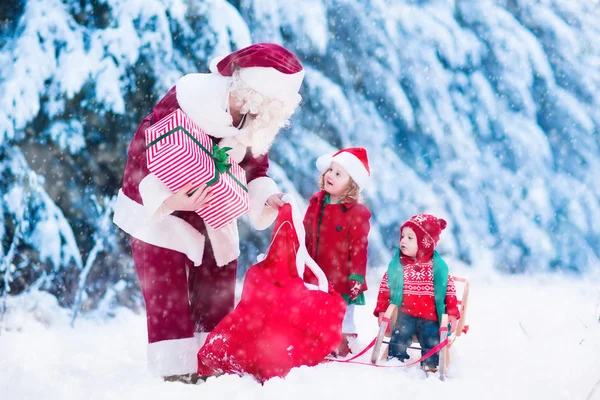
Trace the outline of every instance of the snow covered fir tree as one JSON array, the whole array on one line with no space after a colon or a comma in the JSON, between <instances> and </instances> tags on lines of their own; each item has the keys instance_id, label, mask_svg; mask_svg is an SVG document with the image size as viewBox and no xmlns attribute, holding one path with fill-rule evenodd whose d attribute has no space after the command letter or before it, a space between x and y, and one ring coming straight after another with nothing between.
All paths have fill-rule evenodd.
<instances>
[{"instance_id":1,"label":"snow covered fir tree","mask_svg":"<svg viewBox=\"0 0 600 400\"><path fill-rule=\"evenodd\" d=\"M452 226L452 237L442 249L476 268L485 262L509 273L562 270L584 273L600 261L600 186L596 176L600 168L600 93L598 9L592 2L530 1L336 1L151 1L147 2L30 0L5 2L0 11L0 58L4 66L0 74L0 159L2 196L2 294L17 294L33 286L54 293L67 308L81 295L86 309L93 308L103 299L136 308L141 306L126 238L110 221L112 203L122 177L127 145L139 121L183 73L206 72L208 59L254 42L271 41L283 44L298 54L308 72L302 90L303 102L289 129L280 134L273 148L271 173L283 189L305 199L315 190L314 161L320 153L344 146L364 144L372 155L374 185L366 194L366 202L374 212L370 250L370 264L384 263L396 241L398 225L415 211L430 210L445 216ZM270 233L243 229L246 244L240 264L242 272L265 247Z\"/></svg>"},{"instance_id":2,"label":"snow covered fir tree","mask_svg":"<svg viewBox=\"0 0 600 400\"><path fill-rule=\"evenodd\" d=\"M476 388L465 396L451 382L452 398L478 398L498 381L502 387L496 395L512 396L511 383L529 387L528 376L545 382L543 398L572 398L573 393L600 396L600 381L590 393L588 383L597 378L600 329L572 310L600 317L600 294L594 280L600 273L600 0L0 0L0 239L0 352L15 343L32 352L3 352L0 383L15 383L38 372L26 366L27 353L51 355L40 364L51 378L5 391L17 398L62 398L61 380L80 386L77 376L91 376L113 395L139 399L144 389L163 391L145 376L132 376L130 371L143 368L143 348L122 347L118 339L145 342L137 318L145 310L127 236L112 221L131 138L154 104L186 73L206 72L211 59L257 42L276 42L297 53L306 73L300 92L302 103L269 152L271 176L283 192L293 195L304 209L317 187L316 157L344 147L363 146L368 150L373 182L363 193L365 203L372 212L368 267L380 278L397 245L400 225L413 214L430 211L449 223L438 250L477 278L486 292L473 312L482 332L510 320L501 333L510 345L476 333L462 365ZM332 366L317 379L303 368L285 383L303 385L312 380L319 397L331 378L359 382L365 375L373 385L356 390L369 397L381 392L394 372L354 370L347 376ZM241 252L238 281L269 245L272 230L255 231L246 217L240 219ZM278 382L259 390L249 381L235 381L227 376L206 385L209 395L241 388L257 396L280 397L287 393ZM56 345L66 356L43 352L54 344L70 342L77 349L89 349L89 343L81 344L78 330L62 330L83 315L91 316L80 329L97 344L90 362ZM574 371L535 372L554 362L555 344L561 340L571 347L563 355ZM42 326L58 326L35 346L21 331L38 332L21 313L29 313ZM373 326L372 306L378 282L371 283L367 303L370 308L358 316L361 335ZM406 389L408 394L445 395L445 389L430 385ZM526 390L511 398L537 398L537 392ZM513 355L515 345L527 345L523 355ZM53 359L69 365L52 372ZM525 302L537 317L526 321ZM491 356L497 357L498 370L488 368ZM133 355L109 362L100 357ZM582 387L566 390L578 378ZM92 324L96 317L110 328ZM83 393L96 391L85 383Z\"/></svg>"}]
</instances>

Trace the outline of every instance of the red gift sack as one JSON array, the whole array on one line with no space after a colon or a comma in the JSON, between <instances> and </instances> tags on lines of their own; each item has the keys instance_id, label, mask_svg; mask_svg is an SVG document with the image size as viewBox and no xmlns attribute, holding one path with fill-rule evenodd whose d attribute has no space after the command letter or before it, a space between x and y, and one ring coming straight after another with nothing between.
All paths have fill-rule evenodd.
<instances>
[{"instance_id":1,"label":"red gift sack","mask_svg":"<svg viewBox=\"0 0 600 400\"><path fill-rule=\"evenodd\" d=\"M234 310L224 318L208 336L205 344L198 353L198 373L205 376L223 373L251 374L261 383L275 376L285 377L292 368L304 365L313 366L317 364L338 347L341 341L341 330L346 304L340 295L336 293L328 283L322 271L308 255L304 242L304 229L293 198L284 196L286 203L280 210L274 229L270 248L264 260L253 266L247 271L240 301ZM318 281L318 285L307 284L303 279L305 266L309 267L312 276Z\"/></svg>"}]
</instances>

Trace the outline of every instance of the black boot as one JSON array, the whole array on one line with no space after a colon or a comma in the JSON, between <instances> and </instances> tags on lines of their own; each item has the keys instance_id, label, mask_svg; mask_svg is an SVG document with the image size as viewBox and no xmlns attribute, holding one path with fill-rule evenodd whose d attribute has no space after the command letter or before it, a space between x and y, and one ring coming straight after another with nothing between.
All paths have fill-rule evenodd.
<instances>
[{"instance_id":1,"label":"black boot","mask_svg":"<svg viewBox=\"0 0 600 400\"><path fill-rule=\"evenodd\" d=\"M163 378L165 382L178 382L195 385L196 384L200 381L206 381L207 377L198 375L197 373L189 373L191 374L186 374L166 376L164 377Z\"/></svg>"}]
</instances>

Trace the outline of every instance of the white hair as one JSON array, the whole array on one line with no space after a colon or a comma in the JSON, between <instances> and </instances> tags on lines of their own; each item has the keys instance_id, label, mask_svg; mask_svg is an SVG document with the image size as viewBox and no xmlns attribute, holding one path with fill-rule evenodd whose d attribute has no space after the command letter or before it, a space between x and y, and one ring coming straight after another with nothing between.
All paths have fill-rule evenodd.
<instances>
[{"instance_id":1,"label":"white hair","mask_svg":"<svg viewBox=\"0 0 600 400\"><path fill-rule=\"evenodd\" d=\"M252 133L252 142L251 149L254 156L265 154L269 149L275 137L281 128L288 127L290 123L290 119L301 100L301 96L298 94L288 102L270 98L251 88L240 78L239 69L233 72L232 80L231 93L236 101L236 105L240 107L240 113L245 114L257 115L253 118L247 117L246 126Z\"/></svg>"}]
</instances>

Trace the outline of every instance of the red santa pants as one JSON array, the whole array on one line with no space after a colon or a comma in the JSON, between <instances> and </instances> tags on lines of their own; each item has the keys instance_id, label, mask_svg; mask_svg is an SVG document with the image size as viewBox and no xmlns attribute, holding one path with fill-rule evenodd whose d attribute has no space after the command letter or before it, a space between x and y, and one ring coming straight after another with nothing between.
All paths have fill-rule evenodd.
<instances>
[{"instance_id":1,"label":"red santa pants","mask_svg":"<svg viewBox=\"0 0 600 400\"><path fill-rule=\"evenodd\" d=\"M172 250L151 245L131 237L132 254L141 289L146 305L148 336L149 344L165 340L188 338L193 337L195 332L210 332L234 308L237 259L223 266L217 266L209 240L206 239L202 265L195 267L185 254Z\"/></svg>"}]
</instances>

